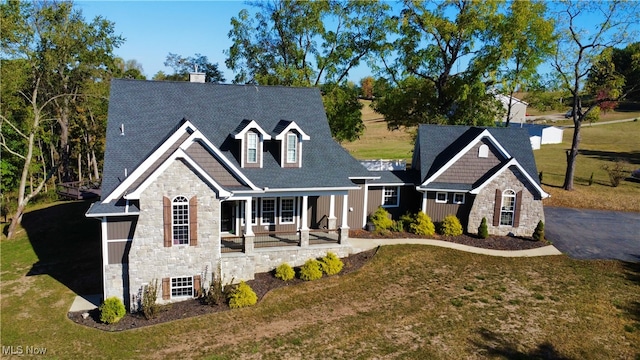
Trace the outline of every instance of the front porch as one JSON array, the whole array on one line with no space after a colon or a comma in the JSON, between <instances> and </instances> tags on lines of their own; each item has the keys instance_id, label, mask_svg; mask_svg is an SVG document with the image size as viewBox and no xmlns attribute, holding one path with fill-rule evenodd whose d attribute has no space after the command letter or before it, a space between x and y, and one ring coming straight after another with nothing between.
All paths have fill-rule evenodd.
<instances>
[{"instance_id":1,"label":"front porch","mask_svg":"<svg viewBox=\"0 0 640 360\"><path fill-rule=\"evenodd\" d=\"M281 232L255 233L253 237L253 249L294 246L300 246L303 244L302 237L302 231L294 232ZM308 246L341 244L339 230L329 230L316 229L308 231ZM246 252L246 244L245 237L231 236L223 236L221 239L221 253Z\"/></svg>"}]
</instances>

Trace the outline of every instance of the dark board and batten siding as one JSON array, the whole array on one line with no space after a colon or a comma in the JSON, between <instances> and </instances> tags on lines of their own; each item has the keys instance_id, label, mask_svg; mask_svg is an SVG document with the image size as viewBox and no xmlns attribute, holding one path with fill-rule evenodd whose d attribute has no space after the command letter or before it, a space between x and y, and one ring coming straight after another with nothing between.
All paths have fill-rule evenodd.
<instances>
[{"instance_id":1,"label":"dark board and batten siding","mask_svg":"<svg viewBox=\"0 0 640 360\"><path fill-rule=\"evenodd\" d=\"M119 264L128 263L128 255L134 235L138 217L136 216L131 216L129 217L112 217L107 219L107 256L108 264Z\"/></svg>"},{"instance_id":2,"label":"dark board and batten siding","mask_svg":"<svg viewBox=\"0 0 640 360\"><path fill-rule=\"evenodd\" d=\"M447 203L436 203L435 199L436 195L436 192L431 191L427 192L426 212L431 218L433 222L441 222L446 216L451 214L456 215L465 229L468 222L468 218L475 196L465 192L465 200L464 204L453 204L453 198L454 192L448 192Z\"/></svg>"}]
</instances>

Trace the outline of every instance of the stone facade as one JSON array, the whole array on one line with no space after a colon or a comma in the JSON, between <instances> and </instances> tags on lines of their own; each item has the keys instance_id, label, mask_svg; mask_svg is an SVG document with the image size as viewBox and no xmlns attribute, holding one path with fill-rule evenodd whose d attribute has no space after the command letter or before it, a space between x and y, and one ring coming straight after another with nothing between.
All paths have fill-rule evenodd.
<instances>
[{"instance_id":1,"label":"stone facade","mask_svg":"<svg viewBox=\"0 0 640 360\"><path fill-rule=\"evenodd\" d=\"M144 285L155 279L160 283L162 278L200 275L204 279L208 279L218 264L220 257L220 204L215 191L196 175L197 174L180 160L176 160L151 184L140 195L140 214L129 255L129 298L137 296ZM177 196L183 196L189 199L197 195L197 215L198 237L196 246L184 245L174 245L164 248L163 219L163 195L171 199ZM130 308L134 311L137 302L132 300ZM159 293L159 302L163 302Z\"/></svg>"},{"instance_id":2,"label":"stone facade","mask_svg":"<svg viewBox=\"0 0 640 360\"><path fill-rule=\"evenodd\" d=\"M545 221L542 201L536 190L529 186L524 185L529 183L524 176L514 165L497 177L484 187L480 193L476 196L469 215L469 219L467 228L467 232L476 234L480 225L482 218L486 216L489 234L498 235L531 236L540 220ZM519 227L507 226L493 226L494 209L495 201L495 192L496 188L502 191L510 189L516 192L522 191L522 195L521 204L515 206L520 206Z\"/></svg>"}]
</instances>

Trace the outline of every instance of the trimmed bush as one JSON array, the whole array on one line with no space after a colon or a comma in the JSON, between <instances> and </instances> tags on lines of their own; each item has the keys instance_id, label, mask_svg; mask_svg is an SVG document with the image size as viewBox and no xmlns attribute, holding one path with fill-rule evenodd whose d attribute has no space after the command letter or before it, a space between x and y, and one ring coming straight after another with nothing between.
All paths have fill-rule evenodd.
<instances>
[{"instance_id":1,"label":"trimmed bush","mask_svg":"<svg viewBox=\"0 0 640 360\"><path fill-rule=\"evenodd\" d=\"M322 258L320 262L322 270L325 274L330 275L334 275L339 273L343 268L344 264L340 258L336 254L329 252L326 256Z\"/></svg>"},{"instance_id":2,"label":"trimmed bush","mask_svg":"<svg viewBox=\"0 0 640 360\"><path fill-rule=\"evenodd\" d=\"M157 279L155 279L143 288L142 301L141 307L145 319L149 320L153 318L157 315L159 308L159 304L157 304L157 294L158 286Z\"/></svg>"},{"instance_id":3,"label":"trimmed bush","mask_svg":"<svg viewBox=\"0 0 640 360\"><path fill-rule=\"evenodd\" d=\"M429 236L434 235L435 231L435 227L430 217L426 214L421 211L416 214L414 222L410 224L410 231L418 235Z\"/></svg>"},{"instance_id":4,"label":"trimmed bush","mask_svg":"<svg viewBox=\"0 0 640 360\"><path fill-rule=\"evenodd\" d=\"M380 206L370 217L371 222L375 225L376 232L383 232L389 230L394 224L393 220L390 218L390 214L384 208Z\"/></svg>"},{"instance_id":5,"label":"trimmed bush","mask_svg":"<svg viewBox=\"0 0 640 360\"><path fill-rule=\"evenodd\" d=\"M120 299L116 297L109 297L101 304L99 308L100 314L100 319L103 323L110 324L116 323L126 314L126 310L124 305Z\"/></svg>"},{"instance_id":6,"label":"trimmed bush","mask_svg":"<svg viewBox=\"0 0 640 360\"><path fill-rule=\"evenodd\" d=\"M245 307L255 305L257 302L257 297L256 293L252 290L250 286L243 281L241 281L229 294L229 307L233 309Z\"/></svg>"},{"instance_id":7,"label":"trimmed bush","mask_svg":"<svg viewBox=\"0 0 640 360\"><path fill-rule=\"evenodd\" d=\"M532 236L532 238L536 241L544 241L544 223L540 220L537 225Z\"/></svg>"},{"instance_id":8,"label":"trimmed bush","mask_svg":"<svg viewBox=\"0 0 640 360\"><path fill-rule=\"evenodd\" d=\"M323 275L321 268L320 262L315 259L310 259L305 262L305 264L301 266L300 271L300 279L306 281L310 281L320 279Z\"/></svg>"},{"instance_id":9,"label":"trimmed bush","mask_svg":"<svg viewBox=\"0 0 640 360\"><path fill-rule=\"evenodd\" d=\"M275 273L275 277L284 281L288 281L293 279L295 276L295 272L293 268L288 264L284 263L279 266L276 269Z\"/></svg>"},{"instance_id":10,"label":"trimmed bush","mask_svg":"<svg viewBox=\"0 0 640 360\"><path fill-rule=\"evenodd\" d=\"M447 215L443 220L440 226L440 233L445 236L458 236L463 234L462 226L458 218L454 215Z\"/></svg>"},{"instance_id":11,"label":"trimmed bush","mask_svg":"<svg viewBox=\"0 0 640 360\"><path fill-rule=\"evenodd\" d=\"M484 239L488 238L489 234L488 233L487 221L485 217L483 217L480 225L478 229L478 236L483 239Z\"/></svg>"}]
</instances>

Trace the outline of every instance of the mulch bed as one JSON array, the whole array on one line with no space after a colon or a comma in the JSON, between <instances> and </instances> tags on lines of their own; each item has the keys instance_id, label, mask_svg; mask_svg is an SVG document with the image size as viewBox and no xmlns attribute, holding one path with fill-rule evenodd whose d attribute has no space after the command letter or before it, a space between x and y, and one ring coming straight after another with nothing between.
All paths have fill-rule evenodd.
<instances>
[{"instance_id":1,"label":"mulch bed","mask_svg":"<svg viewBox=\"0 0 640 360\"><path fill-rule=\"evenodd\" d=\"M107 331L119 331L142 327L206 314L231 310L226 304L214 306L204 304L197 299L192 299L163 306L155 318L148 320L140 313L126 314L117 324L105 324L100 321L100 315L98 309L90 310L87 315L83 316L83 312L71 312L67 314L71 320L79 324ZM546 241L537 242L527 238L500 236L492 236L486 239L480 239L474 236L465 234L460 236L450 237L435 235L430 238L484 248L502 250L520 250L537 248L548 245ZM258 296L259 302L270 290L298 284L304 282L298 278L285 282L276 278L272 272L255 274L255 279L247 282ZM344 265L341 274L347 274L359 269L375 255L377 248L342 258ZM397 232L382 235L362 230L350 230L350 237L357 238L422 238L411 233Z\"/></svg>"}]
</instances>

